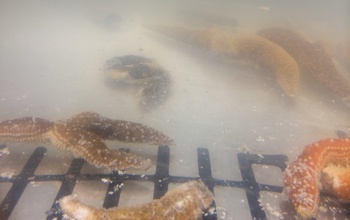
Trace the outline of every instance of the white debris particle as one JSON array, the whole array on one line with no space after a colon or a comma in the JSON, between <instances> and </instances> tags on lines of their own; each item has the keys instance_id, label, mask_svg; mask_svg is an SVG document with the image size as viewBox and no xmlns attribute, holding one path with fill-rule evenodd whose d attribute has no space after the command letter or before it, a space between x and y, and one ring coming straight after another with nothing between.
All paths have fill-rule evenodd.
<instances>
[{"instance_id":1,"label":"white debris particle","mask_svg":"<svg viewBox=\"0 0 350 220\"><path fill-rule=\"evenodd\" d=\"M215 207L211 207L208 209L208 213L211 215L213 215L214 214L216 210L215 211Z\"/></svg>"},{"instance_id":2,"label":"white debris particle","mask_svg":"<svg viewBox=\"0 0 350 220\"><path fill-rule=\"evenodd\" d=\"M0 156L9 155L10 153L10 152L7 147L3 147L5 148L0 148Z\"/></svg>"},{"instance_id":3,"label":"white debris particle","mask_svg":"<svg viewBox=\"0 0 350 220\"><path fill-rule=\"evenodd\" d=\"M104 183L110 183L110 180L107 178L103 178L100 180Z\"/></svg>"},{"instance_id":4,"label":"white debris particle","mask_svg":"<svg viewBox=\"0 0 350 220\"><path fill-rule=\"evenodd\" d=\"M0 175L0 177L5 178L9 178L10 179L14 176L15 172L13 169L12 171L8 171L4 172Z\"/></svg>"},{"instance_id":5,"label":"white debris particle","mask_svg":"<svg viewBox=\"0 0 350 220\"><path fill-rule=\"evenodd\" d=\"M216 207L216 210L218 214L219 219L223 220L226 219L227 213L226 209L223 207Z\"/></svg>"},{"instance_id":6,"label":"white debris particle","mask_svg":"<svg viewBox=\"0 0 350 220\"><path fill-rule=\"evenodd\" d=\"M260 142L264 142L266 140L260 136L259 135L256 139L256 141Z\"/></svg>"},{"instance_id":7,"label":"white debris particle","mask_svg":"<svg viewBox=\"0 0 350 220\"><path fill-rule=\"evenodd\" d=\"M284 217L280 209L271 206L270 203L266 203L266 205L264 207L265 210L270 214L278 219L284 219Z\"/></svg>"},{"instance_id":8,"label":"white debris particle","mask_svg":"<svg viewBox=\"0 0 350 220\"><path fill-rule=\"evenodd\" d=\"M35 181L31 181L33 182L30 182L33 187L36 187L40 185L40 183Z\"/></svg>"}]
</instances>

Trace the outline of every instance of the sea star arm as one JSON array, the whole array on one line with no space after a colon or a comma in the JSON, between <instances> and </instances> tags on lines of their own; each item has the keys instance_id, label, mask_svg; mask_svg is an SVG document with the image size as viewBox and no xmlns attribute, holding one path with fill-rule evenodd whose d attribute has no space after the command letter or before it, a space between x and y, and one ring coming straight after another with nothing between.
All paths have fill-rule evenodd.
<instances>
[{"instance_id":1,"label":"sea star arm","mask_svg":"<svg viewBox=\"0 0 350 220\"><path fill-rule=\"evenodd\" d=\"M160 33L177 40L203 48L220 55L235 59L242 59L255 62L264 67L265 67L275 74L280 85L287 95L294 97L297 93L299 85L299 66L293 57L277 44L269 40L257 35L237 36L233 33L216 28L197 30L193 30L181 27L176 27L157 25L146 25L147 28Z\"/></svg>"},{"instance_id":2,"label":"sea star arm","mask_svg":"<svg viewBox=\"0 0 350 220\"><path fill-rule=\"evenodd\" d=\"M37 143L41 143L47 141L47 132L52 129L54 123L45 119L33 117L25 117L16 119L7 120L0 122L0 141L9 142L22 142Z\"/></svg>"},{"instance_id":3,"label":"sea star arm","mask_svg":"<svg viewBox=\"0 0 350 220\"><path fill-rule=\"evenodd\" d=\"M80 128L94 133L104 139L117 140L122 142L139 143L145 143L159 145L175 145L174 140L157 130L145 125L140 123L136 123L122 120L114 120L101 116L94 112L82 112L70 118L68 122L80 127Z\"/></svg>"},{"instance_id":4,"label":"sea star arm","mask_svg":"<svg viewBox=\"0 0 350 220\"><path fill-rule=\"evenodd\" d=\"M285 186L285 191L292 202L298 214L304 219L315 217L318 208L320 185L321 172L325 166L331 163L339 165L348 166L350 165L349 154L350 156L350 139L334 139L325 139L309 145L305 147L303 151L296 160L291 163L287 168L284 173L283 181Z\"/></svg>"},{"instance_id":5,"label":"sea star arm","mask_svg":"<svg viewBox=\"0 0 350 220\"><path fill-rule=\"evenodd\" d=\"M54 126L52 130L48 134L49 138L54 145L61 149L71 151L75 155L84 159L88 162L97 166L103 166L108 168L112 170L116 170L123 171L130 168L139 169L146 169L150 167L151 161L147 159L118 150L112 150L108 149L102 139L97 135L91 132L81 129L73 124L62 121L57 121Z\"/></svg>"},{"instance_id":6,"label":"sea star arm","mask_svg":"<svg viewBox=\"0 0 350 220\"><path fill-rule=\"evenodd\" d=\"M69 217L77 220L88 219L86 220L119 219L124 219L141 220L145 219L160 220L166 219L183 220L197 220L201 215L203 210L208 208L211 204L213 200L213 195L203 183L199 181L191 181L180 185L167 193L161 198L142 205L130 207L105 209L88 206L80 202L72 196L63 197L60 201L60 205L63 212L65 214Z\"/></svg>"},{"instance_id":7,"label":"sea star arm","mask_svg":"<svg viewBox=\"0 0 350 220\"><path fill-rule=\"evenodd\" d=\"M332 91L345 102L344 103L349 105L350 101L350 81L340 73L336 67L330 54L318 43L314 44L309 42L301 36L288 28L268 28L260 30L257 34L262 36L277 44L286 50L297 62L302 70L311 75L316 80Z\"/></svg>"}]
</instances>

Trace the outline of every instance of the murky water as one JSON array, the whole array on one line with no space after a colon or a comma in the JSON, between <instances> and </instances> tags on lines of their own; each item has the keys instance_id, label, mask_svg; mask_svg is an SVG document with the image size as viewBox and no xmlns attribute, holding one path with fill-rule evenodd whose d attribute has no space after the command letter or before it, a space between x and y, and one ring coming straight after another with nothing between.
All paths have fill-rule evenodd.
<instances>
[{"instance_id":1,"label":"murky water","mask_svg":"<svg viewBox=\"0 0 350 220\"><path fill-rule=\"evenodd\" d=\"M350 4L346 1L317 1L298 2L254 1L186 2L154 1L139 1L66 2L46 1L2 1L0 11L0 119L4 120L26 116L36 116L52 120L65 119L82 111L93 111L110 118L139 122L153 127L174 138L177 145L171 149L171 175L197 176L196 147L204 147L210 150L214 177L240 180L239 170L235 168L237 161L234 155L244 149L261 154L285 154L292 159L299 154L305 145L323 138L336 137L335 130L347 131L350 123L349 110L337 97L307 81L302 83L297 97L292 100L281 92L275 76L264 69L223 58L212 52L173 39L145 28L147 24L175 25L190 28L201 28L218 27L238 34L252 34L263 28L277 26L289 27L312 42L321 42L330 54L346 78L350 79L348 63L350 27ZM130 54L148 57L157 61L172 77L171 94L165 102L147 112L139 108L140 97L137 87L116 88L107 83L103 71L105 61L115 56L121 56ZM227 19L229 23L204 16L196 12L219 15ZM226 219L235 219L228 206ZM149 147L142 150L147 156L147 149L154 150Z\"/></svg>"}]
</instances>

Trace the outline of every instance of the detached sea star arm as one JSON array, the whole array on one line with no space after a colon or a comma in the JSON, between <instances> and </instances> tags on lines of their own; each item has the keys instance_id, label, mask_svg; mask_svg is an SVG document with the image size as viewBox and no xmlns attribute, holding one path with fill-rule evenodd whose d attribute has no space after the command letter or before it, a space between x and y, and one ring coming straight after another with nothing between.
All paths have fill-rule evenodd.
<instances>
[{"instance_id":1,"label":"detached sea star arm","mask_svg":"<svg viewBox=\"0 0 350 220\"><path fill-rule=\"evenodd\" d=\"M76 220L113 220L117 219L140 220L162 220L166 219L181 220L197 220L201 215L203 210L208 209L213 200L213 195L203 183L199 181L191 181L181 185L165 194L163 197L158 200L154 200L146 204L130 207L105 209L101 208L96 208L83 204L73 197L69 196L65 197L60 200L60 205L63 212L65 214L69 217Z\"/></svg>"}]
</instances>

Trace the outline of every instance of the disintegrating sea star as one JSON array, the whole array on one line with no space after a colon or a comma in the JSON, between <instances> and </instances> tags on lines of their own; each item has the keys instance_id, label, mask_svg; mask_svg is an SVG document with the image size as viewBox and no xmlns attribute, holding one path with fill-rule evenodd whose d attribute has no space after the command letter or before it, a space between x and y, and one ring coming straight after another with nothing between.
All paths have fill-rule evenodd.
<instances>
[{"instance_id":1,"label":"disintegrating sea star","mask_svg":"<svg viewBox=\"0 0 350 220\"><path fill-rule=\"evenodd\" d=\"M190 181L179 186L168 192L162 197L145 204L129 207L120 207L107 209L91 207L80 202L72 196L63 197L60 201L60 205L63 212L65 214L69 217L76 220L107 220L122 219L143 220L147 219L158 220L170 219L177 220L197 220L201 215L203 210L208 209L213 200L213 195L203 183L199 181Z\"/></svg>"},{"instance_id":2,"label":"disintegrating sea star","mask_svg":"<svg viewBox=\"0 0 350 220\"><path fill-rule=\"evenodd\" d=\"M325 139L309 145L305 147L303 152L298 156L296 160L289 164L284 173L284 177L283 181L285 186L285 191L292 202L298 214L305 219L315 217L318 209L320 186L322 184L321 179L322 170L330 164L345 166L350 166L350 139ZM325 186L328 185L332 186L336 185L340 191L340 189L349 190L348 181L345 181L345 185L340 182L336 183L334 178L328 179L324 181ZM348 195L350 194L346 192L333 191L335 195L344 193Z\"/></svg>"}]
</instances>

